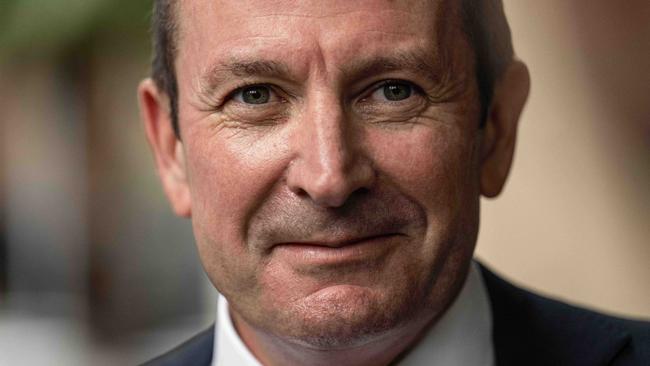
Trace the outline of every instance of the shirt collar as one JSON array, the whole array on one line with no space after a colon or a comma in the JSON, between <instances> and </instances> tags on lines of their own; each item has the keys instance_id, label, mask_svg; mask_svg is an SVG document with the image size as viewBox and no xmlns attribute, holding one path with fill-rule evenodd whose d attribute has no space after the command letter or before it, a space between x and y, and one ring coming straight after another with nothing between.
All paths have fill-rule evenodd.
<instances>
[{"instance_id":1,"label":"shirt collar","mask_svg":"<svg viewBox=\"0 0 650 366\"><path fill-rule=\"evenodd\" d=\"M477 263L472 262L465 284L454 302L422 340L398 365L405 366L437 365L460 366L466 365L489 366L494 365L494 353L492 341L492 320L489 300L480 270Z\"/></svg>"},{"instance_id":2,"label":"shirt collar","mask_svg":"<svg viewBox=\"0 0 650 366\"><path fill-rule=\"evenodd\" d=\"M239 336L235 328L229 313L227 299L219 293L218 297L217 312L217 317L215 331L212 366L229 366L233 365L242 366L262 366L252 354Z\"/></svg>"},{"instance_id":3,"label":"shirt collar","mask_svg":"<svg viewBox=\"0 0 650 366\"><path fill-rule=\"evenodd\" d=\"M472 262L467 278L459 294L450 307L420 342L398 365L405 366L440 365L456 366L471 365L490 366L494 365L494 353L492 341L492 323L490 307L486 289L477 263ZM261 365L244 344L235 329L229 314L227 300L219 294L217 310L217 324L215 328L214 348L212 366L228 366L232 365L251 366L257 366Z\"/></svg>"}]
</instances>

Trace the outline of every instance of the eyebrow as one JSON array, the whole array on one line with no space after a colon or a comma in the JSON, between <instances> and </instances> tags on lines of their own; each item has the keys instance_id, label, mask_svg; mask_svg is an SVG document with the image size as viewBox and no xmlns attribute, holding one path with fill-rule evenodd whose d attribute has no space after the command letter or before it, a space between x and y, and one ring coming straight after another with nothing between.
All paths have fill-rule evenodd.
<instances>
[{"instance_id":1,"label":"eyebrow","mask_svg":"<svg viewBox=\"0 0 650 366\"><path fill-rule=\"evenodd\" d=\"M343 65L341 69L346 78L352 80L360 80L391 71L405 70L425 76L434 81L439 81L443 77L439 70L446 70L440 67L441 61L434 56L422 50L409 50L388 55L376 56L354 61L347 65ZM201 76L200 81L201 92L205 95L210 95L224 82L233 78L270 77L286 79L293 79L290 69L286 64L275 60L245 59L229 59L231 60L218 63L210 68Z\"/></svg>"},{"instance_id":2,"label":"eyebrow","mask_svg":"<svg viewBox=\"0 0 650 366\"><path fill-rule=\"evenodd\" d=\"M355 79L363 79L371 76L393 71L405 70L424 75L432 79L439 79L440 62L432 55L420 50L413 50L411 51L397 52L391 55L374 57L353 62L349 65L343 67L343 72L349 77Z\"/></svg>"},{"instance_id":3,"label":"eyebrow","mask_svg":"<svg viewBox=\"0 0 650 366\"><path fill-rule=\"evenodd\" d=\"M231 59L230 61L222 62L211 67L201 76L200 81L201 90L203 94L211 94L221 84L234 77L241 78L246 78L260 76L287 78L291 77L288 67L283 63L271 60L257 60Z\"/></svg>"}]
</instances>

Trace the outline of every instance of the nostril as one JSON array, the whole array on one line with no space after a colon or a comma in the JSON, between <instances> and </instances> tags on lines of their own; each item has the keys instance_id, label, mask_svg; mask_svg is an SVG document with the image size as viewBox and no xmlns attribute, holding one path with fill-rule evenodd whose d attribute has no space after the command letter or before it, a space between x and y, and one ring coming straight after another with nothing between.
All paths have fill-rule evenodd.
<instances>
[{"instance_id":1,"label":"nostril","mask_svg":"<svg viewBox=\"0 0 650 366\"><path fill-rule=\"evenodd\" d=\"M306 190L305 190L301 188L297 188L293 190L296 195L301 198L309 197L309 195Z\"/></svg>"},{"instance_id":2,"label":"nostril","mask_svg":"<svg viewBox=\"0 0 650 366\"><path fill-rule=\"evenodd\" d=\"M357 159L346 169L342 166L337 169L324 169L316 164L309 165L303 160L291 166L286 181L291 192L301 199L307 199L317 206L334 208L343 206L353 196L366 195L372 188L376 179L376 172L370 162L364 159Z\"/></svg>"},{"instance_id":3,"label":"nostril","mask_svg":"<svg viewBox=\"0 0 650 366\"><path fill-rule=\"evenodd\" d=\"M351 194L358 195L365 195L369 193L370 191L370 189L366 187L360 187L355 191Z\"/></svg>"}]
</instances>

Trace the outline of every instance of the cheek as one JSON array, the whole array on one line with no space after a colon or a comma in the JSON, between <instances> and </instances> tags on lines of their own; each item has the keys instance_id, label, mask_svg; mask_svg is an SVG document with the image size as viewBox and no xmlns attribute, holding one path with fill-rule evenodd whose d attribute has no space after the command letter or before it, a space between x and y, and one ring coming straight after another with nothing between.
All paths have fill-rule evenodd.
<instances>
[{"instance_id":1,"label":"cheek","mask_svg":"<svg viewBox=\"0 0 650 366\"><path fill-rule=\"evenodd\" d=\"M464 262L471 253L475 242L478 223L478 196L477 161L473 134L460 128L417 126L407 133L387 135L377 133L372 139L374 143L377 168L404 194L421 206L425 212L426 220L421 246L414 247L413 262L407 265L415 279L432 275L431 268L438 268ZM383 145L387 148L378 148Z\"/></svg>"},{"instance_id":2,"label":"cheek","mask_svg":"<svg viewBox=\"0 0 650 366\"><path fill-rule=\"evenodd\" d=\"M192 223L201 259L206 271L214 283L246 284L253 280L257 258L247 245L245 240L246 226L251 213L262 204L264 199L282 173L283 157L285 153L276 139L266 138L244 138L236 135L226 138L201 131L193 134L189 133L185 135L185 151L188 179L192 203ZM238 279L226 278L238 276L247 277ZM237 261L227 260L238 257Z\"/></svg>"},{"instance_id":3,"label":"cheek","mask_svg":"<svg viewBox=\"0 0 650 366\"><path fill-rule=\"evenodd\" d=\"M468 197L473 183L472 172L475 168L472 139L463 129L446 126L428 126L416 125L411 130L388 133L376 132L369 137L369 147L372 151L377 169L387 176L402 192L422 205L430 216L439 217L446 212L456 211L464 198Z\"/></svg>"}]
</instances>

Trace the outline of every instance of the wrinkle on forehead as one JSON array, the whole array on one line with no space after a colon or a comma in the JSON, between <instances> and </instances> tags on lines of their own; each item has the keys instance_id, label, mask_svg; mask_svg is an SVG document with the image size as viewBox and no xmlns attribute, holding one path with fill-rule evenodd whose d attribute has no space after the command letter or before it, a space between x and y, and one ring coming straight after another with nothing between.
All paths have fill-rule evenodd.
<instances>
[{"instance_id":1,"label":"wrinkle on forehead","mask_svg":"<svg viewBox=\"0 0 650 366\"><path fill-rule=\"evenodd\" d=\"M262 19L267 18L307 18L315 20L329 18L352 17L358 16L367 21L369 11L373 14L373 18L381 18L381 13L390 12L397 18L412 18L414 14L419 17L433 18L436 24L446 25L448 18L461 18L457 10L459 2L454 0L425 0L421 1L379 0L366 0L361 3L347 0L271 1L257 0L221 1L211 0L183 0L178 3L179 7L180 19L196 19L204 14L219 15L235 20L242 18ZM359 4L363 4L364 9L359 9ZM180 23L188 23L186 20ZM231 34L233 29L228 30Z\"/></svg>"},{"instance_id":2,"label":"wrinkle on forehead","mask_svg":"<svg viewBox=\"0 0 650 366\"><path fill-rule=\"evenodd\" d=\"M292 72L306 76L306 72L330 72L332 68L344 71L353 68L354 61L362 61L388 53L395 54L404 48L413 49L418 48L431 59L426 68L438 70L439 77L448 77L467 70L467 64L458 60L463 45L458 42L462 27L459 2L450 0L436 1L377 1L363 2L364 9L358 9L358 3L347 1L302 1L297 3L284 1L238 1L234 7L232 2L198 1L183 1L182 12L188 27L194 28L192 43L183 46L192 48L200 56L198 74L214 74L230 58L253 59L257 57L268 60L282 60L284 64L292 65ZM210 89L221 80L217 79L203 86ZM257 19L258 22L240 22L235 19ZM212 35L201 29L211 24Z\"/></svg>"}]
</instances>

